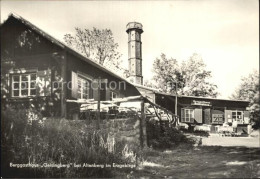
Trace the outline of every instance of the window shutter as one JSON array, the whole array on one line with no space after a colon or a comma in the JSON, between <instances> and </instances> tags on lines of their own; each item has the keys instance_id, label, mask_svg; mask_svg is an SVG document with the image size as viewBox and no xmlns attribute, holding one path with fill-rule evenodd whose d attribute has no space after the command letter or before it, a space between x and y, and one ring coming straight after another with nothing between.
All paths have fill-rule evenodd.
<instances>
[{"instance_id":1,"label":"window shutter","mask_svg":"<svg viewBox=\"0 0 260 179\"><path fill-rule=\"evenodd\" d=\"M210 124L211 120L211 117L210 112L211 114L211 109L206 109L205 108L204 113L205 124Z\"/></svg>"},{"instance_id":2,"label":"window shutter","mask_svg":"<svg viewBox=\"0 0 260 179\"><path fill-rule=\"evenodd\" d=\"M227 122L231 123L232 121L232 111L230 110L225 110L225 122Z\"/></svg>"},{"instance_id":3,"label":"window shutter","mask_svg":"<svg viewBox=\"0 0 260 179\"><path fill-rule=\"evenodd\" d=\"M51 94L51 71L52 70L49 69L45 70L37 71L36 76L37 76L36 80L36 84L37 96L50 96Z\"/></svg>"},{"instance_id":4,"label":"window shutter","mask_svg":"<svg viewBox=\"0 0 260 179\"><path fill-rule=\"evenodd\" d=\"M250 112L248 111L244 111L244 124L249 124L250 120Z\"/></svg>"},{"instance_id":5,"label":"window shutter","mask_svg":"<svg viewBox=\"0 0 260 179\"><path fill-rule=\"evenodd\" d=\"M185 122L185 115L183 107L181 110L181 122Z\"/></svg>"},{"instance_id":6,"label":"window shutter","mask_svg":"<svg viewBox=\"0 0 260 179\"><path fill-rule=\"evenodd\" d=\"M107 88L107 84L105 83L100 83L101 86L100 91L100 100L102 101L109 100L110 98L110 90L111 89ZM93 86L93 96L94 100L96 100L97 102L98 98L98 82L96 81L95 80L92 86Z\"/></svg>"},{"instance_id":7,"label":"window shutter","mask_svg":"<svg viewBox=\"0 0 260 179\"><path fill-rule=\"evenodd\" d=\"M77 99L78 98L77 93L78 95L78 77L77 73L72 71L71 80L71 94L72 98L76 98Z\"/></svg>"},{"instance_id":8,"label":"window shutter","mask_svg":"<svg viewBox=\"0 0 260 179\"><path fill-rule=\"evenodd\" d=\"M12 91L11 79L9 74L2 74L2 77L5 79L2 79L1 84L1 96L2 98L11 97Z\"/></svg>"},{"instance_id":9,"label":"window shutter","mask_svg":"<svg viewBox=\"0 0 260 179\"><path fill-rule=\"evenodd\" d=\"M100 99L101 101L105 101L106 99L106 90L107 92L105 83L101 83L100 86L101 84L100 93Z\"/></svg>"},{"instance_id":10,"label":"window shutter","mask_svg":"<svg viewBox=\"0 0 260 179\"><path fill-rule=\"evenodd\" d=\"M194 116L197 123L202 123L202 109L195 109L195 113Z\"/></svg>"},{"instance_id":11,"label":"window shutter","mask_svg":"<svg viewBox=\"0 0 260 179\"><path fill-rule=\"evenodd\" d=\"M98 99L98 90L97 89L93 89L93 97L96 102Z\"/></svg>"}]
</instances>

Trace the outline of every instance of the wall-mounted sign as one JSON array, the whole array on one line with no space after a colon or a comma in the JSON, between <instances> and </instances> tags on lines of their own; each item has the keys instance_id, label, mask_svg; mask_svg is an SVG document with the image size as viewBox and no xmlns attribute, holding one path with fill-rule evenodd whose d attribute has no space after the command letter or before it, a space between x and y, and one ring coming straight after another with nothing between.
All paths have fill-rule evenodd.
<instances>
[{"instance_id":1,"label":"wall-mounted sign","mask_svg":"<svg viewBox=\"0 0 260 179\"><path fill-rule=\"evenodd\" d=\"M191 104L191 105L195 105L206 106L211 106L211 103L207 101L205 101L193 100Z\"/></svg>"}]
</instances>

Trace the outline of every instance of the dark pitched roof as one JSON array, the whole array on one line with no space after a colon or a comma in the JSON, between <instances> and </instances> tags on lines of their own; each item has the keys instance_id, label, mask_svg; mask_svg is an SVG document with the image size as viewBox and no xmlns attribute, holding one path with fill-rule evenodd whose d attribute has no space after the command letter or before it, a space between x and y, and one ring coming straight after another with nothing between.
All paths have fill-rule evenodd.
<instances>
[{"instance_id":1,"label":"dark pitched roof","mask_svg":"<svg viewBox=\"0 0 260 179\"><path fill-rule=\"evenodd\" d=\"M8 19L12 17L14 18L29 28L33 30L40 35L53 43L58 46L75 56L82 60L107 73L121 80L125 81L130 84L133 85L135 85L120 76L112 72L103 66L84 56L74 50L58 40L53 37L30 22L22 17L16 14L12 13L10 13L7 20L1 25L1 26L5 24L5 23Z\"/></svg>"},{"instance_id":2,"label":"dark pitched roof","mask_svg":"<svg viewBox=\"0 0 260 179\"><path fill-rule=\"evenodd\" d=\"M205 99L212 100L227 101L242 102L249 103L249 101L243 100L224 99L209 97L192 96L179 95L177 97L180 98L190 98ZM135 83L135 87L138 89L141 88L139 89L144 89L152 92L153 93L165 96L170 96L175 97L177 96L175 94L165 93L166 92L161 92L157 89L144 86L136 84Z\"/></svg>"}]
</instances>

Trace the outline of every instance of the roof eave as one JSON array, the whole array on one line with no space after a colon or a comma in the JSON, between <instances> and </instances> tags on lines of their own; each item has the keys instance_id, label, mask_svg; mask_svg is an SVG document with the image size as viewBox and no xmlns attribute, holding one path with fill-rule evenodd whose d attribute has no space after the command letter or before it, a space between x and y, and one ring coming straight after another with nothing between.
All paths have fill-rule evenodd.
<instances>
[{"instance_id":1,"label":"roof eave","mask_svg":"<svg viewBox=\"0 0 260 179\"><path fill-rule=\"evenodd\" d=\"M90 59L82 55L66 45L53 37L36 26L27 20L20 16L14 13L10 13L7 20L2 24L0 25L2 25L11 17L15 18L16 19L33 30L37 33L38 33L42 36L50 41L73 55L78 57L82 60L88 63L89 63L97 68L102 70L115 77L121 80L125 81L131 85L135 85L133 84L127 80L116 74L110 71L104 67Z\"/></svg>"}]
</instances>

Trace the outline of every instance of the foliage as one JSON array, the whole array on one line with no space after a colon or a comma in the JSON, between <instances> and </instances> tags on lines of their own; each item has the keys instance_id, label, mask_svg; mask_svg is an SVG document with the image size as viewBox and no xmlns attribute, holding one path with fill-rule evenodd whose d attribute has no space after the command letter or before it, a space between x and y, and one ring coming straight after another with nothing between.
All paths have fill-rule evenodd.
<instances>
[{"instance_id":1,"label":"foliage","mask_svg":"<svg viewBox=\"0 0 260 179\"><path fill-rule=\"evenodd\" d=\"M2 127L1 134L1 144L3 160L2 165L3 176L7 177L62 177L66 178L93 177L112 177L113 173L116 169L110 168L77 168L73 167L74 163L79 164L87 163L90 164L110 164L115 163L119 164L128 163L132 163L134 154L127 146L125 141L117 142L113 143L112 137L108 131L95 130L95 128L89 128L85 125L64 119L52 118L44 120L39 112L33 109L24 109L16 110L9 106L6 110L2 110L2 118L1 123ZM49 164L60 164L71 165L68 167L64 167L58 168L54 167L20 168L15 168L9 167L10 163L19 164L36 164L43 165L44 163Z\"/></svg>"},{"instance_id":2,"label":"foliage","mask_svg":"<svg viewBox=\"0 0 260 179\"><path fill-rule=\"evenodd\" d=\"M121 60L121 54L117 51L118 45L114 40L112 31L109 29L101 29L101 30L94 27L93 30L86 29L82 29L77 27L75 28L76 32L75 35L69 34L64 35L64 39L67 45L77 50L83 54L84 56L88 57L98 63L105 66L110 67L122 70L120 66Z\"/></svg>"},{"instance_id":3,"label":"foliage","mask_svg":"<svg viewBox=\"0 0 260 179\"><path fill-rule=\"evenodd\" d=\"M188 129L187 129L183 127L178 127L179 130L187 134L190 134L196 136L207 137L209 136L209 132L207 131L203 131L195 130L194 132L194 126L191 126L191 124L188 124L189 128L188 126Z\"/></svg>"},{"instance_id":4,"label":"foliage","mask_svg":"<svg viewBox=\"0 0 260 179\"><path fill-rule=\"evenodd\" d=\"M211 83L209 80L211 77L211 72L206 70L206 66L203 61L201 57L197 54L193 54L187 61L183 61L182 65L179 65L177 60L172 58L167 58L165 54L161 54L161 57L156 59L153 64L153 70L155 74L154 75L153 79L156 83L157 88L161 89L162 91L172 93L176 93L176 89L178 94L192 96L216 97L218 93L216 92L217 86ZM147 86L153 87L151 84L145 83Z\"/></svg>"},{"instance_id":5,"label":"foliage","mask_svg":"<svg viewBox=\"0 0 260 179\"><path fill-rule=\"evenodd\" d=\"M231 97L233 99L242 100L246 100L250 102L249 107L250 113L251 111L252 118L256 125L256 127L260 127L260 118L259 113L260 113L259 94L259 75L257 71L255 70L247 76L241 78L241 82L240 84Z\"/></svg>"},{"instance_id":6,"label":"foliage","mask_svg":"<svg viewBox=\"0 0 260 179\"><path fill-rule=\"evenodd\" d=\"M157 88L157 87L159 84L160 83L156 84L155 84L151 81L145 79L143 83L144 83L144 86L151 88Z\"/></svg>"},{"instance_id":7,"label":"foliage","mask_svg":"<svg viewBox=\"0 0 260 179\"><path fill-rule=\"evenodd\" d=\"M184 62L183 63L181 67L181 72L184 83L183 93L184 95L203 96L208 96L215 97L218 95L217 94L216 90L217 86L209 82L209 80L211 77L211 72L206 70L206 66L203 61L201 57L197 54L193 54L189 59L188 61Z\"/></svg>"},{"instance_id":8,"label":"foliage","mask_svg":"<svg viewBox=\"0 0 260 179\"><path fill-rule=\"evenodd\" d=\"M178 146L178 145L185 144L192 146L195 142L193 139L188 138L179 130L173 127L166 123L161 124L157 121L147 121L147 131L148 145L154 148L155 149L160 149L164 150L165 149L174 148Z\"/></svg>"},{"instance_id":9,"label":"foliage","mask_svg":"<svg viewBox=\"0 0 260 179\"><path fill-rule=\"evenodd\" d=\"M174 82L174 80L181 81L181 76L178 63L176 59L170 58L168 59L165 54L161 54L161 57L156 59L153 64L153 71L155 74L153 78L157 83L158 87L166 92L167 91L169 92L175 89L169 88L167 90L167 82Z\"/></svg>"},{"instance_id":10,"label":"foliage","mask_svg":"<svg viewBox=\"0 0 260 179\"><path fill-rule=\"evenodd\" d=\"M205 131L194 131L192 134L196 136L207 137L209 136L209 132Z\"/></svg>"}]
</instances>

